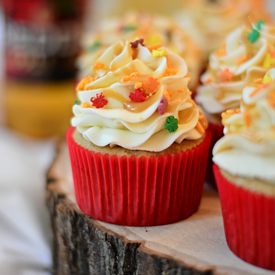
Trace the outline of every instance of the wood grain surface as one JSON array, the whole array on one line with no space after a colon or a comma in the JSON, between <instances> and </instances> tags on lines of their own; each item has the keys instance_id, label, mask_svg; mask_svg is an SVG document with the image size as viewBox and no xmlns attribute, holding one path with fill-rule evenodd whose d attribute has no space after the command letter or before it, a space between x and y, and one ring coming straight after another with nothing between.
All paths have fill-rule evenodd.
<instances>
[{"instance_id":1,"label":"wood grain surface","mask_svg":"<svg viewBox=\"0 0 275 275\"><path fill-rule=\"evenodd\" d=\"M182 274L186 275L197 274L244 274L270 275L275 273L249 264L241 260L230 251L226 243L224 232L219 199L217 191L205 187L201 204L198 211L186 220L169 225L150 227L128 227L109 224L95 220L84 214L78 207L75 200L70 163L67 147L64 143L59 146L57 156L47 174L47 204L51 217L53 233L53 249L54 267L57 274L154 274Z\"/></svg>"}]
</instances>

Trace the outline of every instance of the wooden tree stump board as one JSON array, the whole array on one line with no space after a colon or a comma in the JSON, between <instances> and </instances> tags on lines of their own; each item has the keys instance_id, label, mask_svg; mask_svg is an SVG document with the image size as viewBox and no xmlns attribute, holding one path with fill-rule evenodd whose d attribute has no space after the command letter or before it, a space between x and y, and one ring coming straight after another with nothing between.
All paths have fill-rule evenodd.
<instances>
[{"instance_id":1,"label":"wooden tree stump board","mask_svg":"<svg viewBox=\"0 0 275 275\"><path fill-rule=\"evenodd\" d=\"M57 156L47 174L47 204L50 214L53 233L53 257L55 273L59 275L82 274L116 274L155 275L159 274L166 275L233 274L244 274L270 275L275 273L264 269L258 268L243 261L234 255L227 246L224 234L219 198L216 190L205 189L199 210L193 215L187 219L173 224L153 227L133 227L113 225L98 221L84 214L78 207L75 200L72 176L67 146L64 142L58 149Z\"/></svg>"}]
</instances>

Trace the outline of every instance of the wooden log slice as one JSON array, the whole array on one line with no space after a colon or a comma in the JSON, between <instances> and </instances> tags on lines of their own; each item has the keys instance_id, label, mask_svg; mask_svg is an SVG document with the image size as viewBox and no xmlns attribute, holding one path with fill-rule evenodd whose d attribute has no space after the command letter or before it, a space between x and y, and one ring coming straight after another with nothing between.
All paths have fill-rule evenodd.
<instances>
[{"instance_id":1,"label":"wooden log slice","mask_svg":"<svg viewBox=\"0 0 275 275\"><path fill-rule=\"evenodd\" d=\"M57 156L47 174L47 204L51 219L53 235L53 259L55 272L59 275L68 275L75 274L79 275L102 274L166 275L233 274L265 274L270 275L275 273L270 271L255 267L237 258L229 249L226 243L224 233L219 199L216 191L208 189L204 191L203 198L199 209L194 215L183 221L168 225L151 227L133 227L113 225L98 221L84 214L78 207L75 200L72 177L67 146L64 142L59 147Z\"/></svg>"}]
</instances>

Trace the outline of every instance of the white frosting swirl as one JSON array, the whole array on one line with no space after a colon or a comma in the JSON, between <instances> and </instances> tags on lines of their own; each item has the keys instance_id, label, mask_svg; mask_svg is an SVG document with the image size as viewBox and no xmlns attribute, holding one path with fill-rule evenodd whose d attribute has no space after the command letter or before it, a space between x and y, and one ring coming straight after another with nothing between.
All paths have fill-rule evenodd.
<instances>
[{"instance_id":1,"label":"white frosting swirl","mask_svg":"<svg viewBox=\"0 0 275 275\"><path fill-rule=\"evenodd\" d=\"M203 50L207 59L210 53L219 48L225 38L230 32L248 21L248 17L252 17L254 21L259 19L266 20L268 16L265 14L263 1L259 0L218 0L214 1L198 0L193 0L191 1L185 1L182 10L176 13L177 20L182 27L185 28Z\"/></svg>"},{"instance_id":2,"label":"white frosting swirl","mask_svg":"<svg viewBox=\"0 0 275 275\"><path fill-rule=\"evenodd\" d=\"M241 111L230 115L231 111L223 115L222 124L223 122L225 136L217 142L213 150L213 161L220 167L234 175L243 176L249 178L256 178L273 183L275 184L275 69L272 69L267 72L263 81L266 85L261 83L257 84L253 83L244 88L242 98Z\"/></svg>"},{"instance_id":3,"label":"white frosting swirl","mask_svg":"<svg viewBox=\"0 0 275 275\"><path fill-rule=\"evenodd\" d=\"M160 16L155 16L142 13L129 13L121 18L116 18L112 20L104 22L102 30L91 34L84 38L83 45L84 51L77 61L77 65L79 69L79 77L80 79L91 74L91 67L105 50L119 40L126 41L133 41L139 38L143 38L146 46L148 46L159 43L168 48L173 52L181 56L185 61L192 75L192 79L189 86L192 88L199 82L199 75L202 69L201 64L202 54L200 48L186 32L186 31L178 26L170 20Z\"/></svg>"},{"instance_id":4,"label":"white frosting swirl","mask_svg":"<svg viewBox=\"0 0 275 275\"><path fill-rule=\"evenodd\" d=\"M250 43L247 37L251 30L248 31L244 26L240 27L232 32L225 40L224 48L210 55L209 65L207 70L201 79L204 85L199 87L196 101L201 104L206 111L211 114L218 114L230 108L238 108L244 86L252 79L254 80L262 77L268 69L263 66L266 55L274 50L275 42L275 33L272 26L262 25L259 37L256 42ZM232 77L227 81L222 81L220 78L220 74L228 69Z\"/></svg>"},{"instance_id":5,"label":"white frosting swirl","mask_svg":"<svg viewBox=\"0 0 275 275\"><path fill-rule=\"evenodd\" d=\"M77 127L78 131L82 133L84 138L90 141L98 146L115 145L134 150L161 151L167 148L174 142L181 143L183 139L199 139L204 131L200 131L196 128L199 123L203 128L207 128L207 123L194 102L190 97L190 93L187 87L189 79L185 62L178 56L166 50L168 54L160 57L154 57L148 49L139 44L137 49L133 49L128 42L119 41L115 44L106 50L104 54L96 62L104 64L104 68L98 69L93 69L93 75L96 79L92 82L83 80L85 85L80 85L81 90L78 93L78 97L81 104L73 106L73 112L75 116L72 120L72 125ZM150 93L146 93L148 98L142 102L134 102L130 100L129 95L134 92L136 83L147 83L150 76L156 79L159 83L155 90ZM101 93L109 101L103 108L92 108L90 99ZM169 116L173 116L178 119L178 129L171 133L164 128ZM169 90L170 98L166 111L162 115L158 112L158 108L163 95L167 94ZM168 76L164 76L168 65L177 70L176 75ZM139 75L134 77L129 77L133 72ZM83 108L84 104L90 104L89 108Z\"/></svg>"}]
</instances>

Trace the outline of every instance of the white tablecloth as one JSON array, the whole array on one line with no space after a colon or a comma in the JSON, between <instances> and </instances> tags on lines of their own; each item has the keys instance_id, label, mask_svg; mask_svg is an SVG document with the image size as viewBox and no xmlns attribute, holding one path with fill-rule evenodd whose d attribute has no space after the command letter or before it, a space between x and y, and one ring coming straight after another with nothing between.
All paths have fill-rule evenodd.
<instances>
[{"instance_id":1,"label":"white tablecloth","mask_svg":"<svg viewBox=\"0 0 275 275\"><path fill-rule=\"evenodd\" d=\"M54 144L52 141L36 141L18 136L6 129L0 128L0 275L37 275L51 274L52 264L50 242L50 234L51 230L50 225L49 215L46 208L45 201L46 172L55 155Z\"/></svg>"}]
</instances>

